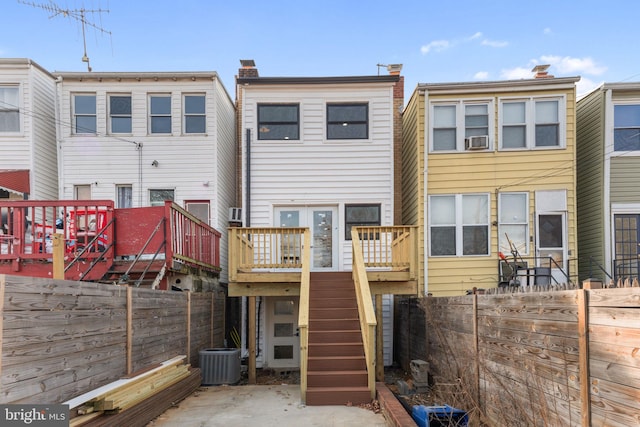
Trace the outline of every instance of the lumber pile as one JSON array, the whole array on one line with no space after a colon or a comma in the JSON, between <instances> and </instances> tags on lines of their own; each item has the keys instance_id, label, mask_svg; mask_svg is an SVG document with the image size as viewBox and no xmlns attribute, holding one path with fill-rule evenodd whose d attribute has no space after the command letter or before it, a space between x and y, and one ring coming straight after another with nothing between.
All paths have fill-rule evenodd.
<instances>
[{"instance_id":1,"label":"lumber pile","mask_svg":"<svg viewBox=\"0 0 640 427\"><path fill-rule=\"evenodd\" d=\"M122 379L95 390L68 402L72 416L69 427L123 426L144 426L151 420L189 395L200 386L201 380L200 370L191 368L189 364L184 364L185 356L179 356L131 377Z\"/></svg>"}]
</instances>

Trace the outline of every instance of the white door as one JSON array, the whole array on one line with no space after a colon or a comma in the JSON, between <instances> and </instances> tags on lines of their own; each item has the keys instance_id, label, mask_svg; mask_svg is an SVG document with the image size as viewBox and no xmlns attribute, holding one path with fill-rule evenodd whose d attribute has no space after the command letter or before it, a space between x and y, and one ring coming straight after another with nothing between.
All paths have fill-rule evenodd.
<instances>
[{"instance_id":1,"label":"white door","mask_svg":"<svg viewBox=\"0 0 640 427\"><path fill-rule=\"evenodd\" d=\"M309 227L311 234L311 270L315 271L330 270L335 270L338 266L337 252L338 242L338 221L337 208L329 206L321 206L313 207L307 206L305 207L282 207L276 208L275 217L277 222L275 226L284 227Z\"/></svg>"},{"instance_id":2,"label":"white door","mask_svg":"<svg viewBox=\"0 0 640 427\"><path fill-rule=\"evenodd\" d=\"M559 283L557 284L567 283L568 279L563 271L567 272L567 246L566 217L565 213L546 213L537 215L537 231L536 229L538 268L550 268L551 279L550 284ZM540 274L536 281L542 281L544 285L544 274Z\"/></svg>"},{"instance_id":3,"label":"white door","mask_svg":"<svg viewBox=\"0 0 640 427\"><path fill-rule=\"evenodd\" d=\"M267 338L266 342L267 350L267 363L269 368L295 368L299 367L299 360L300 348L298 330L298 297L266 297L267 331Z\"/></svg>"}]
</instances>

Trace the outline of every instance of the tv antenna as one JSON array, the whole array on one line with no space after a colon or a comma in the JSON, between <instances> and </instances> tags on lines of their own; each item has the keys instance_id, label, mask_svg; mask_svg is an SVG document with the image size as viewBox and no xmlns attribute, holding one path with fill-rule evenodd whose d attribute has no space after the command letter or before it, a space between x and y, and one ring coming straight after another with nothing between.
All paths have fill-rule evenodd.
<instances>
[{"instance_id":1,"label":"tv antenna","mask_svg":"<svg viewBox=\"0 0 640 427\"><path fill-rule=\"evenodd\" d=\"M75 9L63 8L56 4L53 0L49 0L46 4L33 2L22 0L18 0L19 3L33 7L42 9L50 13L50 19L60 15L69 18L78 22L81 23L84 52L83 56L81 60L87 64L87 69L90 73L92 70L89 58L87 55L86 40L86 27L90 27L102 33L111 36L111 32L92 21L87 18L87 15L93 15L105 13L109 13L109 9L87 9L83 8Z\"/></svg>"}]
</instances>

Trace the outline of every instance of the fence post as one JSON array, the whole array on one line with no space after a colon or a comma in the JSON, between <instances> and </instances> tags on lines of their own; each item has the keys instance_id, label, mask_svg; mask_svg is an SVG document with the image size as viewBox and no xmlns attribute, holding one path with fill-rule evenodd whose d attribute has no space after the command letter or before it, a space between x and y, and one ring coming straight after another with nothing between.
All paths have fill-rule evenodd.
<instances>
[{"instance_id":1,"label":"fence post","mask_svg":"<svg viewBox=\"0 0 640 427\"><path fill-rule=\"evenodd\" d=\"M383 299L381 294L375 294L376 314L376 319L377 323L376 328L376 363L375 367L376 371L376 381L384 381L384 354L383 331Z\"/></svg>"},{"instance_id":2,"label":"fence post","mask_svg":"<svg viewBox=\"0 0 640 427\"><path fill-rule=\"evenodd\" d=\"M581 401L582 426L587 427L591 426L591 419L590 384L589 361L589 344L588 327L589 323L588 314L588 302L589 296L588 291L584 289L577 290L578 318L579 354L580 395Z\"/></svg>"},{"instance_id":3,"label":"fence post","mask_svg":"<svg viewBox=\"0 0 640 427\"><path fill-rule=\"evenodd\" d=\"M214 328L215 306L215 291L212 291L211 294L210 316L210 347L214 347Z\"/></svg>"},{"instance_id":4,"label":"fence post","mask_svg":"<svg viewBox=\"0 0 640 427\"><path fill-rule=\"evenodd\" d=\"M186 324L187 326L186 353L187 359L187 363L191 363L191 291L187 291L187 299L186 303L187 307L187 320Z\"/></svg>"},{"instance_id":5,"label":"fence post","mask_svg":"<svg viewBox=\"0 0 640 427\"><path fill-rule=\"evenodd\" d=\"M476 394L475 398L479 405L481 405L480 396L480 370L479 347L479 333L478 310L478 296L474 288L473 299L473 329L474 341L473 343L474 347L475 359L475 378Z\"/></svg>"}]
</instances>

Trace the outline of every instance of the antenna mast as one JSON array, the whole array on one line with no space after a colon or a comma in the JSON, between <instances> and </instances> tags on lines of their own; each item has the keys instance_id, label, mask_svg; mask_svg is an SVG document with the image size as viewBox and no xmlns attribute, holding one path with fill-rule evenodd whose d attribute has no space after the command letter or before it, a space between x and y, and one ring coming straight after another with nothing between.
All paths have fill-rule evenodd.
<instances>
[{"instance_id":1,"label":"antenna mast","mask_svg":"<svg viewBox=\"0 0 640 427\"><path fill-rule=\"evenodd\" d=\"M53 0L49 0L48 4L43 4L22 0L18 0L19 3L33 7L42 9L50 13L50 19L60 15L74 20L81 23L84 53L81 61L87 63L87 69L90 73L92 70L86 48L86 38L85 27L91 27L103 34L111 36L111 32L91 21L87 20L87 14L96 14L109 13L109 9L87 9L83 8L77 9L73 9L63 8L57 5Z\"/></svg>"}]
</instances>

